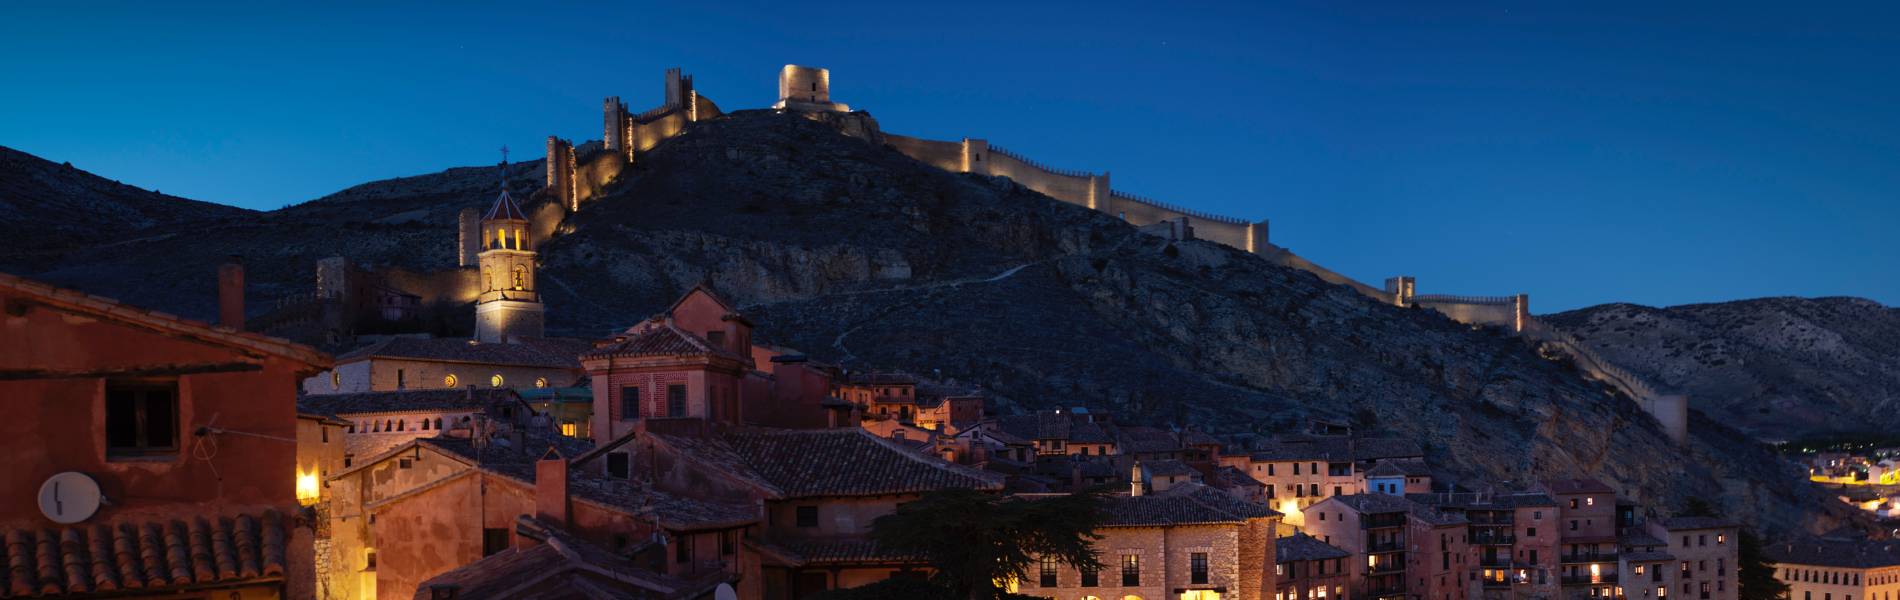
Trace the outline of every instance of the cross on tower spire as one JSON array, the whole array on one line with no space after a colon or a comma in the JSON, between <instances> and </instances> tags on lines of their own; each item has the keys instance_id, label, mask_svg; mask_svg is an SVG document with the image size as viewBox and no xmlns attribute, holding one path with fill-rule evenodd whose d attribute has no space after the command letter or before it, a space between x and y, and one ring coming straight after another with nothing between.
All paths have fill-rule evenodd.
<instances>
[{"instance_id":1,"label":"cross on tower spire","mask_svg":"<svg viewBox=\"0 0 1900 600\"><path fill-rule=\"evenodd\" d=\"M509 148L504 144L500 149L502 159L498 169L498 174L500 182L500 186L505 190L506 184Z\"/></svg>"}]
</instances>

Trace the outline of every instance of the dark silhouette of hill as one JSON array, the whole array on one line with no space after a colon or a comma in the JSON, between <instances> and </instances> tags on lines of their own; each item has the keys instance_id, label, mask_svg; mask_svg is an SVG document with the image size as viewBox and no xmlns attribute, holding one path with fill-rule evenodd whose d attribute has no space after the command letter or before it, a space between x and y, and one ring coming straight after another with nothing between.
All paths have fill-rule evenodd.
<instances>
[{"instance_id":1,"label":"dark silhouette of hill","mask_svg":"<svg viewBox=\"0 0 1900 600\"><path fill-rule=\"evenodd\" d=\"M742 111L700 123L642 155L599 199L582 206L542 246L538 283L553 335L603 336L662 309L687 287L705 281L758 320L760 338L854 369L900 369L981 384L996 393L999 409L1089 406L1124 418L1227 432L1284 433L1314 416L1354 422L1361 429L1417 439L1448 474L1519 487L1545 477L1599 476L1633 499L1659 507L1679 507L1689 497L1713 498L1766 528L1822 531L1859 517L1805 483L1799 473L1739 432L1707 419L1692 420L1693 440L1679 448L1635 405L1513 336L1454 323L1431 311L1393 307L1226 246L1148 237L1109 215L1047 199L1006 179L947 173L839 131L827 122L764 111ZM0 268L191 316L208 316L215 305L214 266L228 254L243 254L250 264L254 314L276 297L310 290L315 260L340 253L360 263L428 270L454 266L455 212L492 201L495 170L472 168L379 182L278 211L212 222L190 233L72 252L54 264L31 265L0 254ZM529 198L542 183L539 161L514 165L509 172L515 195Z\"/></svg>"}]
</instances>

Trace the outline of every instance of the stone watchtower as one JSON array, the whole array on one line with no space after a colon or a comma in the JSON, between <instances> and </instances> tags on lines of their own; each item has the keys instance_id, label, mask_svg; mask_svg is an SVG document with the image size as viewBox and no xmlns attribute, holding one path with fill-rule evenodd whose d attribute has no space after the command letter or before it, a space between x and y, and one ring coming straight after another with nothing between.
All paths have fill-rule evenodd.
<instances>
[{"instance_id":1,"label":"stone watchtower","mask_svg":"<svg viewBox=\"0 0 1900 600\"><path fill-rule=\"evenodd\" d=\"M476 336L477 341L504 343L515 337L544 337L544 306L539 300L534 278L536 253L529 238L530 221L504 187L493 206L481 220L480 287L476 308Z\"/></svg>"},{"instance_id":2,"label":"stone watchtower","mask_svg":"<svg viewBox=\"0 0 1900 600\"><path fill-rule=\"evenodd\" d=\"M779 101L773 105L773 109L815 112L850 112L848 105L831 102L829 94L829 71L823 68L792 65L785 65L781 70L778 83Z\"/></svg>"}]
</instances>

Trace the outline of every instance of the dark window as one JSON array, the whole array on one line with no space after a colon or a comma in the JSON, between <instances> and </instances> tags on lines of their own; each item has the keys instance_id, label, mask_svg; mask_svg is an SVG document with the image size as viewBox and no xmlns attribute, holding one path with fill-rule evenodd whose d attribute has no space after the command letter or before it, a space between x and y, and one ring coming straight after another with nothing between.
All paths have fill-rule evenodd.
<instances>
[{"instance_id":1,"label":"dark window","mask_svg":"<svg viewBox=\"0 0 1900 600\"><path fill-rule=\"evenodd\" d=\"M687 534L682 534L675 537L675 561L682 564L690 562L693 554L691 546L692 536Z\"/></svg>"},{"instance_id":2,"label":"dark window","mask_svg":"<svg viewBox=\"0 0 1900 600\"><path fill-rule=\"evenodd\" d=\"M1527 537L1534 537L1538 534L1535 527L1528 527L1526 530Z\"/></svg>"},{"instance_id":3,"label":"dark window","mask_svg":"<svg viewBox=\"0 0 1900 600\"><path fill-rule=\"evenodd\" d=\"M508 548L510 544L509 532L507 528L483 528L483 556L493 555Z\"/></svg>"},{"instance_id":4,"label":"dark window","mask_svg":"<svg viewBox=\"0 0 1900 600\"><path fill-rule=\"evenodd\" d=\"M796 508L796 526L803 528L810 528L818 526L818 506L800 506Z\"/></svg>"},{"instance_id":5,"label":"dark window","mask_svg":"<svg viewBox=\"0 0 1900 600\"><path fill-rule=\"evenodd\" d=\"M720 536L721 550L721 555L733 555L736 550L736 544L737 532L733 531L723 531Z\"/></svg>"},{"instance_id":6,"label":"dark window","mask_svg":"<svg viewBox=\"0 0 1900 600\"><path fill-rule=\"evenodd\" d=\"M442 420L439 418L434 419L434 429L440 430L443 426Z\"/></svg>"},{"instance_id":7,"label":"dark window","mask_svg":"<svg viewBox=\"0 0 1900 600\"><path fill-rule=\"evenodd\" d=\"M725 347L725 331L708 331L705 338L715 347L721 348Z\"/></svg>"},{"instance_id":8,"label":"dark window","mask_svg":"<svg viewBox=\"0 0 1900 600\"><path fill-rule=\"evenodd\" d=\"M343 458L343 467L348 467L352 465L353 459L353 454L346 454Z\"/></svg>"},{"instance_id":9,"label":"dark window","mask_svg":"<svg viewBox=\"0 0 1900 600\"><path fill-rule=\"evenodd\" d=\"M621 391L621 411L620 416L621 420L632 420L637 419L640 413L640 390L638 386L622 386Z\"/></svg>"},{"instance_id":10,"label":"dark window","mask_svg":"<svg viewBox=\"0 0 1900 600\"><path fill-rule=\"evenodd\" d=\"M1334 486L1332 494L1336 496L1342 495L1342 490L1341 486Z\"/></svg>"},{"instance_id":11,"label":"dark window","mask_svg":"<svg viewBox=\"0 0 1900 600\"><path fill-rule=\"evenodd\" d=\"M1039 585L1042 587L1057 587L1057 560L1051 557L1043 557L1040 562Z\"/></svg>"},{"instance_id":12,"label":"dark window","mask_svg":"<svg viewBox=\"0 0 1900 600\"><path fill-rule=\"evenodd\" d=\"M1080 572L1080 587L1097 587L1099 584L1099 571L1093 570L1084 570Z\"/></svg>"},{"instance_id":13,"label":"dark window","mask_svg":"<svg viewBox=\"0 0 1900 600\"><path fill-rule=\"evenodd\" d=\"M426 418L421 420L420 427L423 430L429 430L431 426L431 420Z\"/></svg>"},{"instance_id":14,"label":"dark window","mask_svg":"<svg viewBox=\"0 0 1900 600\"><path fill-rule=\"evenodd\" d=\"M106 394L107 451L109 455L130 456L172 453L177 451L177 408L175 383L147 384L125 383L109 383Z\"/></svg>"},{"instance_id":15,"label":"dark window","mask_svg":"<svg viewBox=\"0 0 1900 600\"><path fill-rule=\"evenodd\" d=\"M667 388L668 411L666 416L675 418L686 416L687 392L686 386L682 384L669 384Z\"/></svg>"},{"instance_id":16,"label":"dark window","mask_svg":"<svg viewBox=\"0 0 1900 600\"><path fill-rule=\"evenodd\" d=\"M1140 586L1140 576L1139 555L1122 555L1121 565L1122 585L1125 587L1131 587Z\"/></svg>"},{"instance_id":17,"label":"dark window","mask_svg":"<svg viewBox=\"0 0 1900 600\"><path fill-rule=\"evenodd\" d=\"M399 458L399 468L403 469L407 469L412 468L413 462L411 458Z\"/></svg>"},{"instance_id":18,"label":"dark window","mask_svg":"<svg viewBox=\"0 0 1900 600\"><path fill-rule=\"evenodd\" d=\"M1192 553L1190 559L1190 584L1206 584L1208 581L1208 573L1207 554L1203 553Z\"/></svg>"},{"instance_id":19,"label":"dark window","mask_svg":"<svg viewBox=\"0 0 1900 600\"><path fill-rule=\"evenodd\" d=\"M329 434L328 436L329 427L324 425L319 425L321 437L321 442L326 444L329 443Z\"/></svg>"},{"instance_id":20,"label":"dark window","mask_svg":"<svg viewBox=\"0 0 1900 600\"><path fill-rule=\"evenodd\" d=\"M405 373L403 369L397 369L397 383L396 387L400 390L405 388Z\"/></svg>"},{"instance_id":21,"label":"dark window","mask_svg":"<svg viewBox=\"0 0 1900 600\"><path fill-rule=\"evenodd\" d=\"M622 479L630 478L630 467L629 454L622 452L610 453L607 457L607 472L609 476Z\"/></svg>"}]
</instances>

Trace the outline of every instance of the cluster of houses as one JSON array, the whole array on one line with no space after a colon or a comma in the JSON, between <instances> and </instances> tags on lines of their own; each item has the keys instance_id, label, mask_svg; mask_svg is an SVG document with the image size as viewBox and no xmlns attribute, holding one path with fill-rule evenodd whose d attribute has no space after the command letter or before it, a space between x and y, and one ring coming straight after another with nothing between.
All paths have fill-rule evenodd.
<instances>
[{"instance_id":1,"label":"cluster of houses","mask_svg":"<svg viewBox=\"0 0 1900 600\"><path fill-rule=\"evenodd\" d=\"M1359 434L1326 422L1279 436L1225 436L1119 420L1089 408L991 415L979 388L899 374L852 372L752 340L753 323L707 288L693 288L670 307L604 340L570 340L514 335L485 340L388 337L337 357L243 330L242 311L213 326L0 274L0 324L9 343L0 344L0 396L27 404L0 425L0 447L10 455L0 502L0 598L65 596L267 598L796 598L929 572L926 560L882 550L870 535L876 518L936 490L963 489L1030 499L1110 487L1095 546L1106 569L1086 572L1050 559L1009 585L1019 594L1068 600L1590 598L1718 600L1737 598L1738 527L1710 517L1659 517L1592 479L1541 481L1508 488L1439 477L1415 442ZM1875 568L1844 577L1818 568L1829 585L1887 585L1897 574ZM518 214L504 193L492 215ZM222 303L242 305L241 289L223 290Z\"/></svg>"}]
</instances>

